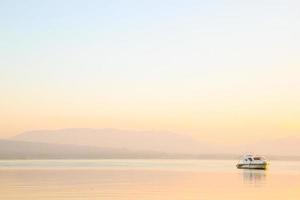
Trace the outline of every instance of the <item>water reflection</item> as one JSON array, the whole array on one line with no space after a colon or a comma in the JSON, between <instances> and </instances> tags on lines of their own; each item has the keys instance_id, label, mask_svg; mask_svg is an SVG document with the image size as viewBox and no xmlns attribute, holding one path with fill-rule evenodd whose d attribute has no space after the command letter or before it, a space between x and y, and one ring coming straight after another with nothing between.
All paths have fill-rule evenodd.
<instances>
[{"instance_id":1,"label":"water reflection","mask_svg":"<svg viewBox=\"0 0 300 200\"><path fill-rule=\"evenodd\" d=\"M300 164L293 162L290 166L297 170L284 172L281 168L277 170L280 166L266 171L254 170L241 170L234 168L231 161L151 161L84 161L86 168L82 168L83 161L68 161L68 168L64 168L57 160L58 167L48 167L45 165L30 164L41 168L0 168L0 200L20 200L33 200L37 199L50 200L85 200L89 199L114 200L196 200L204 199L215 200L230 200L234 199L253 200L253 199L262 200L268 199L277 200L287 199L292 200L300 200ZM74 166L80 166L81 168L71 166L75 162ZM160 162L163 167L159 168ZM195 162L195 166L191 165Z\"/></svg>"},{"instance_id":2,"label":"water reflection","mask_svg":"<svg viewBox=\"0 0 300 200\"><path fill-rule=\"evenodd\" d=\"M244 183L247 184L256 186L260 186L265 184L266 180L267 173L266 170L262 170L248 169L244 169L242 173Z\"/></svg>"}]
</instances>

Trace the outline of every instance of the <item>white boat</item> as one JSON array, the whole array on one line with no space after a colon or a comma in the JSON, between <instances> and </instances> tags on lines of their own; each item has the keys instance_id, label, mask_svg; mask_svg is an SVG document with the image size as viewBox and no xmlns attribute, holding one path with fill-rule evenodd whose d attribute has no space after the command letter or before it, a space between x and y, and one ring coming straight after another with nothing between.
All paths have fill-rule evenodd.
<instances>
[{"instance_id":1,"label":"white boat","mask_svg":"<svg viewBox=\"0 0 300 200\"><path fill-rule=\"evenodd\" d=\"M268 163L264 157L260 156L248 155L244 155L240 160L236 166L237 168L242 169L261 169L265 170L267 168L268 164Z\"/></svg>"}]
</instances>

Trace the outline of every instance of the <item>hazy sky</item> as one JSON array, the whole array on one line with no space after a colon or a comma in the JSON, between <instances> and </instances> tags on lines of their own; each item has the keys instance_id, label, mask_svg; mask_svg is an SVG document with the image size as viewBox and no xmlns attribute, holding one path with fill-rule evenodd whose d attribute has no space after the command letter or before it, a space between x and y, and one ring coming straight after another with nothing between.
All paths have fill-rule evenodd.
<instances>
[{"instance_id":1,"label":"hazy sky","mask_svg":"<svg viewBox=\"0 0 300 200\"><path fill-rule=\"evenodd\" d=\"M279 137L300 134L300 0L253 0L249 1L233 0L224 1L214 0L208 1L184 0L119 1L33 0L0 0L0 7L0 137L8 137L27 130L75 127L171 130L177 132L194 134L207 140L237 141L242 140L257 140L272 136Z\"/></svg>"}]
</instances>

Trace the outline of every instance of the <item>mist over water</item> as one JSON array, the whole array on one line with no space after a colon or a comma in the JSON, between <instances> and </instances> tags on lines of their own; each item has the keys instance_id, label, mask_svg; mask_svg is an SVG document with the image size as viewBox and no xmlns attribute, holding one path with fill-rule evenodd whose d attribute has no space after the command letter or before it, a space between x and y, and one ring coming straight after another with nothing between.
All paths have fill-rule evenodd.
<instances>
[{"instance_id":1,"label":"mist over water","mask_svg":"<svg viewBox=\"0 0 300 200\"><path fill-rule=\"evenodd\" d=\"M180 199L194 200L205 199L287 199L300 199L300 162L275 161L271 163L270 167L267 171L257 170L239 170L235 168L235 161L229 160L138 160L57 160L13 161L0 161L0 199L52 199L56 200L69 199L109 199L118 200L129 199L133 200L137 199L142 200L155 199L159 200Z\"/></svg>"}]
</instances>

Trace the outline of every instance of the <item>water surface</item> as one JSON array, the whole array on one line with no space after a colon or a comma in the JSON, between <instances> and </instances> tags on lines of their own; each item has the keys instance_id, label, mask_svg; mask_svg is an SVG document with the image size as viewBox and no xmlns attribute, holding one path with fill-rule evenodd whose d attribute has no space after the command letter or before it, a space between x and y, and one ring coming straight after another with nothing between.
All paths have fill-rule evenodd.
<instances>
[{"instance_id":1,"label":"water surface","mask_svg":"<svg viewBox=\"0 0 300 200\"><path fill-rule=\"evenodd\" d=\"M190 200L213 199L274 199L300 199L300 162L272 161L269 169L265 171L259 170L239 170L234 167L236 161L226 160L13 160L11 161L0 161L0 199L22 199L26 200L43 199L63 200L68 199L72 199L81 200L85 199L140 200L157 200L182 199Z\"/></svg>"}]
</instances>

